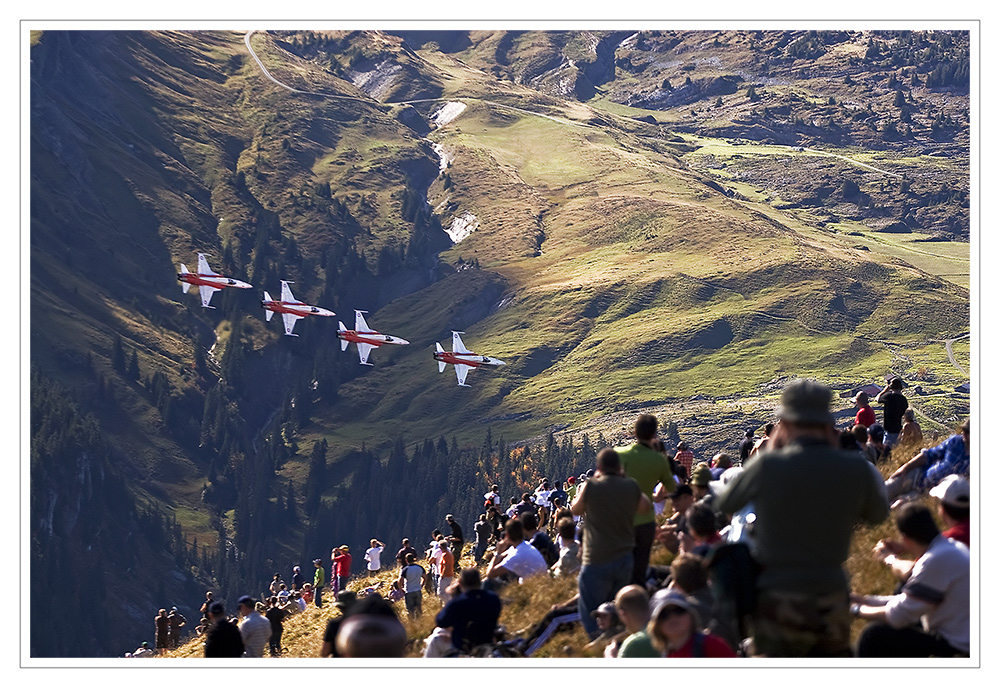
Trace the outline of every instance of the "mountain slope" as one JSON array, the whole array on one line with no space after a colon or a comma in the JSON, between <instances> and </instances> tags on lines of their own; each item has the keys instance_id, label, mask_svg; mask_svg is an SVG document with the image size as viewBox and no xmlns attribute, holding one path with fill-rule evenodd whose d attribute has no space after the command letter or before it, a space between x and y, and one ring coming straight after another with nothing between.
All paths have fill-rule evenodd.
<instances>
[{"instance_id":1,"label":"mountain slope","mask_svg":"<svg viewBox=\"0 0 1000 688\"><path fill-rule=\"evenodd\" d=\"M598 440L580 438L581 427L620 434L619 413L654 406L685 432L698 432L694 409L744 405L700 445L705 454L726 447L725 427L765 421L778 379L809 374L846 389L893 371L944 389L918 402L929 423L967 412L969 397L946 394L962 380L938 341L968 331L968 291L954 275L968 266L968 226L967 91L946 83L942 65L961 64L962 36L910 36L639 32L93 32L44 32L31 52L31 358L40 387L53 380L90 416L101 442L89 446L154 522L166 523L175 555L154 593L128 581L110 611L125 636L148 624L140 610L175 603L192 619L190 590L210 586L234 598L274 572L325 554L333 544L420 537L449 510L468 524L477 505L465 502L488 479L514 493L542 475L586 469ZM277 294L279 280L291 280L297 297L337 311L337 318L301 320L292 339L259 316L261 290ZM179 290L178 264L193 264L196 252L208 252L214 269L254 283L253 291L215 294L212 311ZM409 339L410 346L372 352L370 369L339 348L335 320L352 323L354 309L367 310L373 327ZM470 374L468 390L434 365L431 350L462 330L466 344L509 365ZM815 42L815 69L854 80L837 86L838 129L795 123L820 103L824 78L803 73L802 40ZM58 471L32 472L34 566L48 566L54 547L41 507ZM911 138L881 136L896 105L887 76L905 85ZM61 652L116 653L117 635ZM517 444L561 430L560 444L533 452ZM754 101L746 89L769 59L768 80ZM111 529L112 512L98 508L89 527ZM871 116L853 103L867 92L878 93ZM52 461L80 462L81 453L69 448ZM247 51L245 39L274 78L270 82ZM759 145L717 137L758 134ZM949 119L933 120L931 104Z\"/></svg>"}]
</instances>

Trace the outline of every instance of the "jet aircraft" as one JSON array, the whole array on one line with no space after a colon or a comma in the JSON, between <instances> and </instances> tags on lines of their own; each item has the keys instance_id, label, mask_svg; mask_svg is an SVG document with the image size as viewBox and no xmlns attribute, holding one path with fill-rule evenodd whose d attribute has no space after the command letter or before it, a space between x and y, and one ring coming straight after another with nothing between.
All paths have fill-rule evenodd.
<instances>
[{"instance_id":1,"label":"jet aircraft","mask_svg":"<svg viewBox=\"0 0 1000 688\"><path fill-rule=\"evenodd\" d=\"M182 283L182 292L187 293L191 285L198 286L203 308L215 308L209 304L215 292L227 287L233 287L243 289L252 288L251 284L221 275L212 270L208 264L206 254L198 252L198 273L191 273L182 262L181 270L178 274L178 278Z\"/></svg>"},{"instance_id":2,"label":"jet aircraft","mask_svg":"<svg viewBox=\"0 0 1000 688\"><path fill-rule=\"evenodd\" d=\"M368 362L368 358L372 350L384 344L403 345L410 344L407 340L379 333L369 327L363 315L368 311L355 310L356 316L356 321L354 330L348 330L343 322L338 321L338 337L341 341L342 352L346 350L351 342L356 343L361 365L374 365Z\"/></svg>"},{"instance_id":3,"label":"jet aircraft","mask_svg":"<svg viewBox=\"0 0 1000 688\"><path fill-rule=\"evenodd\" d=\"M473 353L466 348L460 336L463 332L453 331L453 351L444 351L440 343L436 343L436 350L433 358L438 361L439 372L443 372L448 364L454 364L459 386L470 387L465 382L466 376L471 369L486 365L493 366L507 365L502 361L498 359Z\"/></svg>"},{"instance_id":4,"label":"jet aircraft","mask_svg":"<svg viewBox=\"0 0 1000 688\"><path fill-rule=\"evenodd\" d=\"M266 310L265 319L269 322L274 313L281 313L283 319L285 334L289 336L299 336L292 333L296 321L309 315L332 316L336 315L333 311L304 303L294 297L289 286L290 282L281 280L282 291L280 300L273 300L265 289L261 306Z\"/></svg>"}]
</instances>

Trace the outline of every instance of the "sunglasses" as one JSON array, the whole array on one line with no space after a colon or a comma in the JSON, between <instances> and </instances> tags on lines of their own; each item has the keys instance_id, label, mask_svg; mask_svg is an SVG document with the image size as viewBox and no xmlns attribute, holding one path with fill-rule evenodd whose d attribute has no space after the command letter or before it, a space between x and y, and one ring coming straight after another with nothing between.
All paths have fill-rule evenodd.
<instances>
[{"instance_id":1,"label":"sunglasses","mask_svg":"<svg viewBox=\"0 0 1000 688\"><path fill-rule=\"evenodd\" d=\"M688 613L688 610L675 606L670 606L662 609L658 616L658 620L663 620Z\"/></svg>"}]
</instances>

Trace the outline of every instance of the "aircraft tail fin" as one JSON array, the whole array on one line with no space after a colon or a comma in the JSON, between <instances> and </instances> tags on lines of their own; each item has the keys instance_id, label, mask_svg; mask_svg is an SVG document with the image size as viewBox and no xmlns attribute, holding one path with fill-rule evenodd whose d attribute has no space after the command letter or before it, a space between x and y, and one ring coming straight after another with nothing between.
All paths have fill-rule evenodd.
<instances>
[{"instance_id":1,"label":"aircraft tail fin","mask_svg":"<svg viewBox=\"0 0 1000 688\"><path fill-rule=\"evenodd\" d=\"M265 319L269 322L273 316L274 312L270 310L265 310ZM272 298L266 290L263 293L263 299L266 303L272 301Z\"/></svg>"}]
</instances>

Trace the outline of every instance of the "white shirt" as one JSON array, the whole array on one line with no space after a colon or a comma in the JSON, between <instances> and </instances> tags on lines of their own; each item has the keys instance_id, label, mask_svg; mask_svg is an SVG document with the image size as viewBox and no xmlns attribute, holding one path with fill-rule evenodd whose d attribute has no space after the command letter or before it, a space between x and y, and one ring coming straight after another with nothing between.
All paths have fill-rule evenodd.
<instances>
[{"instance_id":1,"label":"white shirt","mask_svg":"<svg viewBox=\"0 0 1000 688\"><path fill-rule=\"evenodd\" d=\"M376 571L380 569L380 555L383 548L378 546L376 547L372 547L367 550L365 556L366 561L368 561L368 570L372 571Z\"/></svg>"},{"instance_id":2,"label":"white shirt","mask_svg":"<svg viewBox=\"0 0 1000 688\"><path fill-rule=\"evenodd\" d=\"M526 541L522 541L521 543L505 552L503 558L497 565L510 571L519 577L519 582L523 582L523 578L549 571L543 555L536 548Z\"/></svg>"},{"instance_id":3,"label":"white shirt","mask_svg":"<svg viewBox=\"0 0 1000 688\"><path fill-rule=\"evenodd\" d=\"M965 652L970 651L970 553L964 544L939 536L930 543L927 551L915 562L910 576L899 595L878 598L885 602L886 621L894 628L901 628L920 621L926 632L939 634L955 649Z\"/></svg>"}]
</instances>

